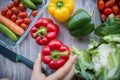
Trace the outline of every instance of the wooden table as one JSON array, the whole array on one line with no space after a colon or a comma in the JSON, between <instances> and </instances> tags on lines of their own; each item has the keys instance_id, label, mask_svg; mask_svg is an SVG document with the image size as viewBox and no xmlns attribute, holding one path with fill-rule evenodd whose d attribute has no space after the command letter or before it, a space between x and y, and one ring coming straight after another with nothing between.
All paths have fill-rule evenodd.
<instances>
[{"instance_id":1,"label":"wooden table","mask_svg":"<svg viewBox=\"0 0 120 80\"><path fill-rule=\"evenodd\" d=\"M24 64L20 63L14 63L12 62L0 55L0 77L6 77L11 79L12 80L30 80L31 76L31 74L32 70L25 66ZM81 38L76 38L71 36L66 28L64 23L60 23L56 21L55 20L55 19L51 17L47 11L47 8L40 17L46 17L52 19L55 23L59 25L60 29L60 33L58 37L58 39L62 40L62 42L69 46L74 46L82 49L86 49L87 47L88 42L89 44L89 39L92 38L96 38L96 37L93 33L88 36ZM20 46L16 47L12 47L12 50L17 53L20 54L25 57L33 61L35 61L35 60L37 56L39 51L40 53L42 46L37 45L34 39L31 38L30 34L28 34ZM96 0L74 0L75 2L75 9L74 11L80 8L82 8L88 11L89 13L92 10L94 10L94 14L92 18L96 26L100 24L100 20L99 13L96 6L95 1ZM7 5L7 1L10 1L8 0L0 0L0 3L2 3L2 5L0 5L0 9L6 5ZM47 66L43 64L43 65L46 69L49 74L51 72Z\"/></svg>"}]
</instances>

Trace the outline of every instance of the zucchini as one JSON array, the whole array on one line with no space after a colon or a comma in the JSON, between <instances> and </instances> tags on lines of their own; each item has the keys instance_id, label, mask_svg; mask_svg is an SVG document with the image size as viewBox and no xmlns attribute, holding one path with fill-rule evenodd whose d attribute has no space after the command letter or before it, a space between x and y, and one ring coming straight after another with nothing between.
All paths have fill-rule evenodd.
<instances>
[{"instance_id":1,"label":"zucchini","mask_svg":"<svg viewBox=\"0 0 120 80\"><path fill-rule=\"evenodd\" d=\"M29 8L33 10L37 10L37 6L30 0L21 0L23 4L27 6Z\"/></svg>"},{"instance_id":2,"label":"zucchini","mask_svg":"<svg viewBox=\"0 0 120 80\"><path fill-rule=\"evenodd\" d=\"M17 40L18 42L18 38L15 33L14 33L8 28L4 25L5 24L0 23L0 32L4 33L5 34L12 40L16 42Z\"/></svg>"}]
</instances>

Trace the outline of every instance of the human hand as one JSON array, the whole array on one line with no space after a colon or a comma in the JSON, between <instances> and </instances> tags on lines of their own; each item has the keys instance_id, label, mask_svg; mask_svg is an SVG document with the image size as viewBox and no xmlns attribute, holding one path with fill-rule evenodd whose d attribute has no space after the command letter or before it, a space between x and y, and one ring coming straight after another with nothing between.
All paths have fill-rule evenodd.
<instances>
[{"instance_id":1,"label":"human hand","mask_svg":"<svg viewBox=\"0 0 120 80\"><path fill-rule=\"evenodd\" d=\"M41 72L41 54L38 54L38 57L36 61L35 62L33 69L31 80L71 80L74 74L74 63L77 58L77 56L75 55L70 58L64 65L63 67L59 68L56 72L52 74L47 77Z\"/></svg>"}]
</instances>

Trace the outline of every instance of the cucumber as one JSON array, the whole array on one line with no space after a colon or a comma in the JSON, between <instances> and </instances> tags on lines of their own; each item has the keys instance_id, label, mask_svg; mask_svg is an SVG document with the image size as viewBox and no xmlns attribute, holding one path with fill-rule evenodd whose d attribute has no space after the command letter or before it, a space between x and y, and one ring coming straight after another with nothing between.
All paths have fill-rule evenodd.
<instances>
[{"instance_id":1,"label":"cucumber","mask_svg":"<svg viewBox=\"0 0 120 80\"><path fill-rule=\"evenodd\" d=\"M16 42L17 40L18 42L18 38L15 33L14 33L8 28L4 25L5 24L0 23L0 32L4 33L5 34L12 40Z\"/></svg>"},{"instance_id":2,"label":"cucumber","mask_svg":"<svg viewBox=\"0 0 120 80\"><path fill-rule=\"evenodd\" d=\"M31 0L33 3L38 4L42 4L43 2L43 0Z\"/></svg>"},{"instance_id":3,"label":"cucumber","mask_svg":"<svg viewBox=\"0 0 120 80\"><path fill-rule=\"evenodd\" d=\"M29 8L33 10L37 10L37 6L30 0L21 0L23 4L27 6Z\"/></svg>"}]
</instances>

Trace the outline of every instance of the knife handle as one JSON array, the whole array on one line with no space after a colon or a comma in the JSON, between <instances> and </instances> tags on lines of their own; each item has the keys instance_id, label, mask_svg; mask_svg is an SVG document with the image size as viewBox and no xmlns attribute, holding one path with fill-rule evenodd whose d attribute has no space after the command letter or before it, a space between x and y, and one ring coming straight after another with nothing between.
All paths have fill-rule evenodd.
<instances>
[{"instance_id":1,"label":"knife handle","mask_svg":"<svg viewBox=\"0 0 120 80\"><path fill-rule=\"evenodd\" d=\"M20 56L20 61L22 62L27 66L32 69L33 69L33 67L34 63L28 59L22 56ZM42 69L42 73L45 73L45 69L42 67L41 71Z\"/></svg>"}]
</instances>

